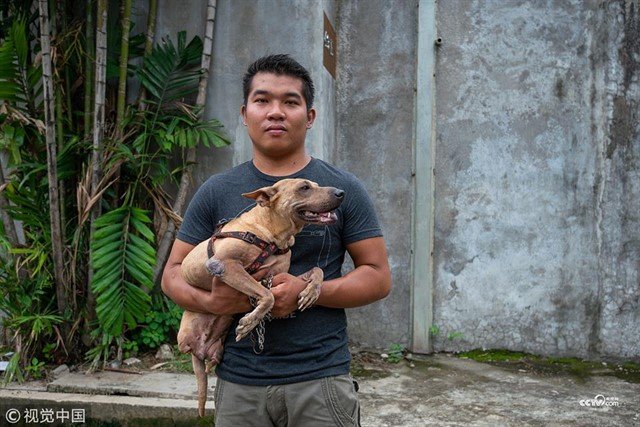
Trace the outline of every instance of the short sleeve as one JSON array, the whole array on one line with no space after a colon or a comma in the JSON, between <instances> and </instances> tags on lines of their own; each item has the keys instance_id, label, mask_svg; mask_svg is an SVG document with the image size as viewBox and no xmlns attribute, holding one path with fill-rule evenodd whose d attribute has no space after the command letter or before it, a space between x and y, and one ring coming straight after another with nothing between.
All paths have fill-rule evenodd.
<instances>
[{"instance_id":1,"label":"short sleeve","mask_svg":"<svg viewBox=\"0 0 640 427\"><path fill-rule=\"evenodd\" d=\"M343 244L345 245L369 238L378 237L383 236L382 231L378 221L374 206L363 184L356 178L352 176L351 184L344 190L346 191L345 200L343 230Z\"/></svg>"},{"instance_id":2,"label":"short sleeve","mask_svg":"<svg viewBox=\"0 0 640 427\"><path fill-rule=\"evenodd\" d=\"M205 240L210 238L214 231L216 221L215 216L215 199L211 193L211 186L205 184L200 187L190 202L185 213L182 224L177 234L177 238L189 244L196 245Z\"/></svg>"}]
</instances>

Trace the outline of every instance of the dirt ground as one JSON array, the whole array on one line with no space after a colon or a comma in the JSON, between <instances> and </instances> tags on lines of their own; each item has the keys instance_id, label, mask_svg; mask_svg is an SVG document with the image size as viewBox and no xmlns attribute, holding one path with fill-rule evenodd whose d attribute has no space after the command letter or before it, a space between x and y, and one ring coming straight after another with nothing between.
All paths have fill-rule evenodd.
<instances>
[{"instance_id":1,"label":"dirt ground","mask_svg":"<svg viewBox=\"0 0 640 427\"><path fill-rule=\"evenodd\" d=\"M389 352L388 356L374 352L353 349L352 374L359 384L362 425L366 427L479 426L640 426L640 370L636 364L620 365L547 358L503 352L472 353L466 358L450 354L422 356ZM190 371L190 357L180 357L170 362L160 362L151 355L143 355L140 363L87 375L82 364L54 378L0 389L0 408L3 402L28 406L40 402L51 402L88 405L97 420L111 420L109 425L142 425L137 417L148 419L145 425L195 425L195 380ZM209 397L213 399L214 391L210 386ZM213 401L207 406L213 411Z\"/></svg>"},{"instance_id":2,"label":"dirt ground","mask_svg":"<svg viewBox=\"0 0 640 427\"><path fill-rule=\"evenodd\" d=\"M374 353L362 353L354 356L355 374L360 386L363 426L530 426L640 426L640 382L633 373L622 379L614 375L613 369L579 370L566 363L559 366L541 361L535 363L530 360L504 361L488 364L444 354L402 360L396 364L387 363Z\"/></svg>"}]
</instances>

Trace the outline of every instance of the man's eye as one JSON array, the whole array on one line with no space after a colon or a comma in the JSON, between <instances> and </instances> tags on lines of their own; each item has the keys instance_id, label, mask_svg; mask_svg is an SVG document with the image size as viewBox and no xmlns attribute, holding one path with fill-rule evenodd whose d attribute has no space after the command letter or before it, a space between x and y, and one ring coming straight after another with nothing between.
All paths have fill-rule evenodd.
<instances>
[{"instance_id":1,"label":"man's eye","mask_svg":"<svg viewBox=\"0 0 640 427\"><path fill-rule=\"evenodd\" d=\"M257 103L263 103L267 102L267 100L263 98L259 98L254 101Z\"/></svg>"}]
</instances>

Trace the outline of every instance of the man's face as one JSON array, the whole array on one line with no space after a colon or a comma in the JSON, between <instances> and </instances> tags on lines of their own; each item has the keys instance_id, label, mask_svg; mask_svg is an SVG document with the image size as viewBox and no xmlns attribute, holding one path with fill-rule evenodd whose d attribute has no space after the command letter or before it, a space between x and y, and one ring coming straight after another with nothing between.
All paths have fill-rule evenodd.
<instances>
[{"instance_id":1,"label":"man's face","mask_svg":"<svg viewBox=\"0 0 640 427\"><path fill-rule=\"evenodd\" d=\"M304 149L304 143L307 130L312 126L316 113L313 108L308 111L302 92L302 80L291 76L260 72L254 76L250 88L246 106L242 106L241 111L242 116L255 150L268 157L282 157Z\"/></svg>"}]
</instances>

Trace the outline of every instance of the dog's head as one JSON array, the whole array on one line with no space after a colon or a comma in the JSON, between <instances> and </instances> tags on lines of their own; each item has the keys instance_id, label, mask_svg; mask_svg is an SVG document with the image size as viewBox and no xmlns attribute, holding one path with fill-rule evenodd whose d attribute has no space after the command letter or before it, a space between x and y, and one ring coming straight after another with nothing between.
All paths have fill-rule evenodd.
<instances>
[{"instance_id":1,"label":"dog's head","mask_svg":"<svg viewBox=\"0 0 640 427\"><path fill-rule=\"evenodd\" d=\"M304 179L283 179L272 186L261 188L252 192L243 194L243 196L256 200L258 205L270 208L282 216L291 219L296 223L326 225L336 223L337 216L334 210L338 208L344 199L345 191L332 187L322 187L312 181Z\"/></svg>"}]
</instances>

